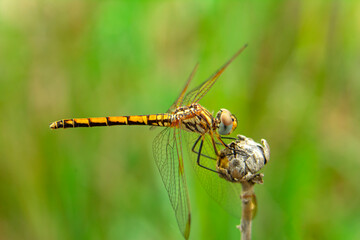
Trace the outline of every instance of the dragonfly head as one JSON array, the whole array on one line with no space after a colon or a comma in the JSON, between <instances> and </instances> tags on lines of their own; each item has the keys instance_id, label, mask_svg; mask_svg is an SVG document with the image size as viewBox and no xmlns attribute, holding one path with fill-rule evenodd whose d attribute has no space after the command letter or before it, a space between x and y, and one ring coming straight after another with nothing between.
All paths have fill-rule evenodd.
<instances>
[{"instance_id":1,"label":"dragonfly head","mask_svg":"<svg viewBox=\"0 0 360 240\"><path fill-rule=\"evenodd\" d=\"M216 116L216 120L217 124L218 132L220 135L228 135L230 134L236 129L237 125L237 120L235 116L231 114L231 113L229 110L225 109L220 109Z\"/></svg>"}]
</instances>

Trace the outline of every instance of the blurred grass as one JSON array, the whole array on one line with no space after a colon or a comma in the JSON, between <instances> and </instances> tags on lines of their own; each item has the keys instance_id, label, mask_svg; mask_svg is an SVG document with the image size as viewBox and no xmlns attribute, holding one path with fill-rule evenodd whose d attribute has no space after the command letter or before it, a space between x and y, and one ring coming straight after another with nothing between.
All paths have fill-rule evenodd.
<instances>
[{"instance_id":1,"label":"blurred grass","mask_svg":"<svg viewBox=\"0 0 360 240\"><path fill-rule=\"evenodd\" d=\"M265 169L265 184L256 188L259 206L258 214L253 225L254 239L360 239L360 192L358 173L360 165L360 80L360 3L356 1L196 1L79 1L0 0L0 239L181 239L172 210L153 160L151 143L156 132L140 127L121 127L50 131L47 126L51 121L68 117L79 117L157 113L165 111L175 99L196 62L201 62L193 86L201 83L244 44L249 42L249 47L227 70L201 103L211 111L226 107L238 116L239 126L236 132L258 140L266 137L272 150L271 160ZM188 171L193 216L191 239L239 239L239 234L234 226L240 222L226 213L208 197Z\"/></svg>"}]
</instances>

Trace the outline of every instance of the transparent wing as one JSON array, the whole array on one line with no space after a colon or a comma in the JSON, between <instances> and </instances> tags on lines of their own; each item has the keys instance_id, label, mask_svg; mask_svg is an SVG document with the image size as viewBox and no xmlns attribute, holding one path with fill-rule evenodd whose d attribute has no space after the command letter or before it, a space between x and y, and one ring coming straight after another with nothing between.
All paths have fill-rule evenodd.
<instances>
[{"instance_id":1,"label":"transparent wing","mask_svg":"<svg viewBox=\"0 0 360 240\"><path fill-rule=\"evenodd\" d=\"M197 158L198 154L193 152L192 148L199 137L199 134L187 132L183 132L186 136L186 143L191 164L201 184L208 194L217 202L227 211L232 215L236 217L240 217L241 213L241 201L240 197L241 191L241 185L238 183L233 183L223 180L218 174L214 172L199 166L197 163ZM207 134L203 136L204 140L201 153L202 155L200 158L200 164L203 166L216 171L216 157L213 145L212 146L211 136ZM194 150L199 153L200 140ZM218 148L222 147L222 145L217 145ZM207 158L209 157L213 159Z\"/></svg>"},{"instance_id":2,"label":"transparent wing","mask_svg":"<svg viewBox=\"0 0 360 240\"><path fill-rule=\"evenodd\" d=\"M171 106L168 110L167 112L172 112L178 107L182 105L184 97L190 83L194 76L196 72L198 67L198 63L197 63L191 73L184 87L179 96Z\"/></svg>"},{"instance_id":3,"label":"transparent wing","mask_svg":"<svg viewBox=\"0 0 360 240\"><path fill-rule=\"evenodd\" d=\"M217 71L211 76L203 83L194 89L189 92L184 98L183 105L188 105L192 103L196 103L200 101L203 96L209 91L214 84L224 71L230 64L247 46L247 44L237 51L234 56L229 60Z\"/></svg>"},{"instance_id":4,"label":"transparent wing","mask_svg":"<svg viewBox=\"0 0 360 240\"><path fill-rule=\"evenodd\" d=\"M183 158L181 144L181 133L179 128L167 128L159 133L154 140L153 145L153 150L156 163L169 197L171 203L174 210L179 228L185 239L188 239L190 228L190 205L187 187L184 173L183 162Z\"/></svg>"},{"instance_id":5,"label":"transparent wing","mask_svg":"<svg viewBox=\"0 0 360 240\"><path fill-rule=\"evenodd\" d=\"M195 74L197 70L198 66L198 64L196 64L189 77L184 87L179 96L175 101L170 107L167 111L167 113L171 113L178 107L182 105L184 97L189 85ZM152 126L151 125L150 130L152 130L156 129L156 126Z\"/></svg>"}]
</instances>

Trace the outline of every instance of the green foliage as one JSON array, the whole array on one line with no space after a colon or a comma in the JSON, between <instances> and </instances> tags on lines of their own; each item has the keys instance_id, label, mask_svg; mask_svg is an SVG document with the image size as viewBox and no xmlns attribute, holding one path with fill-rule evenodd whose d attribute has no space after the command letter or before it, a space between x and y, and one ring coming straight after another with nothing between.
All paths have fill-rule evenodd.
<instances>
[{"instance_id":1,"label":"green foliage","mask_svg":"<svg viewBox=\"0 0 360 240\"><path fill-rule=\"evenodd\" d=\"M360 52L360 1L160 1L51 1L1 0L0 6L0 239L181 239L170 203L153 160L151 143L157 131L148 131L148 127L116 127L49 131L48 123L63 118L160 113L166 111L178 95L194 65L199 61L199 71L195 77L193 87L201 83L246 43L250 45L230 66L201 103L213 112L224 106L237 116L239 124L236 134L240 133L259 141L263 137L269 142L272 152L270 161L264 169L264 185L256 186L259 208L253 227L253 239L360 239L360 191L358 174L360 154L360 82L359 54ZM209 198L188 169L187 173L193 215L190 239L238 239L240 234L235 227L240 221L231 217Z\"/></svg>"}]
</instances>

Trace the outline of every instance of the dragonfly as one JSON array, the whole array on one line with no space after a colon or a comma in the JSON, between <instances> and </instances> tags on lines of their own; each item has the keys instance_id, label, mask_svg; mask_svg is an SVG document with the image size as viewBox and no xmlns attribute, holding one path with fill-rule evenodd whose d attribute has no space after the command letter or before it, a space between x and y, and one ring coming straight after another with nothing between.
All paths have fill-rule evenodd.
<instances>
[{"instance_id":1,"label":"dragonfly","mask_svg":"<svg viewBox=\"0 0 360 240\"><path fill-rule=\"evenodd\" d=\"M241 206L239 195L241 190L238 186L227 182L218 176L218 172L216 168L216 162L220 147L229 147L223 140L224 136L231 134L237 128L237 119L228 109L222 109L214 116L206 108L198 103L208 92L230 64L248 45L244 45L221 67L204 82L192 90L187 90L198 68L198 64L196 64L179 96L166 113L142 115L62 119L49 124L51 129L105 126L128 125L145 125L165 128L155 138L153 142L153 152L156 164L167 192L177 220L178 226L185 239L189 238L191 218L189 197L184 168L184 144L188 152L191 163L202 185L210 196L231 213L239 218L241 211L235 206Z\"/></svg>"}]
</instances>

